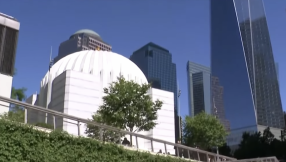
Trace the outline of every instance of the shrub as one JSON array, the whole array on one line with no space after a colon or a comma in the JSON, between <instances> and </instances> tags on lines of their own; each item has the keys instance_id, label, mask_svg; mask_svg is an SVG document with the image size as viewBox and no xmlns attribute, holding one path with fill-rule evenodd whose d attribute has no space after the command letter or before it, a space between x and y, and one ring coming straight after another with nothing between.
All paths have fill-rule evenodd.
<instances>
[{"instance_id":1,"label":"shrub","mask_svg":"<svg viewBox=\"0 0 286 162\"><path fill-rule=\"evenodd\" d=\"M79 137L73 137L66 132L58 131L54 131L50 134L36 130L31 126L0 119L0 162L14 161L29 162L74 162L72 161L81 162L94 162L98 161L103 162L111 162L115 161L122 162L132 161L137 162L175 162L186 161L182 159L167 157L141 152L127 150L114 144L104 144L98 141L89 138Z\"/></svg>"},{"instance_id":2,"label":"shrub","mask_svg":"<svg viewBox=\"0 0 286 162\"><path fill-rule=\"evenodd\" d=\"M54 129L52 125L45 123L36 123L35 126L36 126L49 129Z\"/></svg>"}]
</instances>

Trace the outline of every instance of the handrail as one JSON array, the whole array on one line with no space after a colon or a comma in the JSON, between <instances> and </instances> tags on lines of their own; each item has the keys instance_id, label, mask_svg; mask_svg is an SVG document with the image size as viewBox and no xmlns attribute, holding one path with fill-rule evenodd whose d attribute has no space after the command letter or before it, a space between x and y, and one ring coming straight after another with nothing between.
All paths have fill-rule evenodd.
<instances>
[{"instance_id":1,"label":"handrail","mask_svg":"<svg viewBox=\"0 0 286 162\"><path fill-rule=\"evenodd\" d=\"M0 101L6 102L11 104L15 104L16 105L21 106L27 109L31 109L42 112L50 114L68 119L74 120L75 121L93 125L102 128L118 132L125 134L131 135L137 138L138 137L149 140L155 142L161 143L165 145L171 145L176 147L177 148L184 149L189 151L193 151L199 153L203 153L207 155L208 158L211 154L211 156L216 157L223 158L227 161L232 161L237 159L230 157L228 157L223 155L219 155L214 153L190 147L185 146L183 145L170 142L154 138L140 134L123 130L110 126L85 119L63 113L49 109L38 106L33 105L16 100L1 96L0 97Z\"/></svg>"},{"instance_id":2,"label":"handrail","mask_svg":"<svg viewBox=\"0 0 286 162\"><path fill-rule=\"evenodd\" d=\"M270 160L270 162L279 162L279 160L274 156L272 157L266 157L256 158L248 159L236 160L232 162L257 162L255 161L260 162L264 162L266 159L266 161ZM272 161L273 160L275 161Z\"/></svg>"}]
</instances>

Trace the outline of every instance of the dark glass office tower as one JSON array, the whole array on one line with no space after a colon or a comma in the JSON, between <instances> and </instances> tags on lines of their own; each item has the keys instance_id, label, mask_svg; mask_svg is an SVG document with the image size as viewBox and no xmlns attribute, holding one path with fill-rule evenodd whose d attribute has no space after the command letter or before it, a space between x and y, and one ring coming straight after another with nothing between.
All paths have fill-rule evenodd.
<instances>
[{"instance_id":1,"label":"dark glass office tower","mask_svg":"<svg viewBox=\"0 0 286 162\"><path fill-rule=\"evenodd\" d=\"M226 117L230 122L231 130L235 130L250 127L254 128L253 131L257 131L257 126L261 125L279 128L284 128L283 113L278 83L277 75L269 33L264 8L263 0L211 0L211 63L211 72L213 76L219 79L221 85L224 89L223 97Z\"/></svg>"},{"instance_id":2,"label":"dark glass office tower","mask_svg":"<svg viewBox=\"0 0 286 162\"><path fill-rule=\"evenodd\" d=\"M175 113L175 135L176 141L178 141L179 135L179 119L177 113L177 83L176 70L176 66L172 61L172 56L170 52L166 49L155 44L151 42L150 42L136 51L130 56L130 60L134 62L142 71L145 75L149 83L151 83L152 87L155 88L164 90L169 91L174 93L174 101L175 109L174 107Z\"/></svg>"},{"instance_id":3,"label":"dark glass office tower","mask_svg":"<svg viewBox=\"0 0 286 162\"><path fill-rule=\"evenodd\" d=\"M211 114L211 85L210 80L211 82L210 73L210 68L199 64L194 62L188 61L187 64L187 78L188 90L189 110L189 115L193 117L203 111L209 114Z\"/></svg>"}]
</instances>

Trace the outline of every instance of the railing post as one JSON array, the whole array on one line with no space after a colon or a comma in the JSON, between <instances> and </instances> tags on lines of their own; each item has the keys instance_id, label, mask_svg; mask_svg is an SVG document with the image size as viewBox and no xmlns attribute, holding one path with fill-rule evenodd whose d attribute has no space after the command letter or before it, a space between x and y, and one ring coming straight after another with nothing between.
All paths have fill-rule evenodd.
<instances>
[{"instance_id":1,"label":"railing post","mask_svg":"<svg viewBox=\"0 0 286 162\"><path fill-rule=\"evenodd\" d=\"M103 141L103 131L101 127L100 130L100 140Z\"/></svg>"},{"instance_id":2,"label":"railing post","mask_svg":"<svg viewBox=\"0 0 286 162\"><path fill-rule=\"evenodd\" d=\"M165 152L166 156L168 154L167 151L167 147L165 142L164 144Z\"/></svg>"},{"instance_id":3,"label":"railing post","mask_svg":"<svg viewBox=\"0 0 286 162\"><path fill-rule=\"evenodd\" d=\"M210 161L208 154L206 154L207 160L207 162L211 162Z\"/></svg>"},{"instance_id":4,"label":"railing post","mask_svg":"<svg viewBox=\"0 0 286 162\"><path fill-rule=\"evenodd\" d=\"M191 159L190 155L190 151L188 150L187 149L188 153L188 159Z\"/></svg>"},{"instance_id":5,"label":"railing post","mask_svg":"<svg viewBox=\"0 0 286 162\"><path fill-rule=\"evenodd\" d=\"M24 108L24 116L25 114L24 118L24 122L26 125L27 121L27 110L28 109Z\"/></svg>"},{"instance_id":6,"label":"railing post","mask_svg":"<svg viewBox=\"0 0 286 162\"><path fill-rule=\"evenodd\" d=\"M198 151L197 150L198 161L200 161L200 155Z\"/></svg>"},{"instance_id":7,"label":"railing post","mask_svg":"<svg viewBox=\"0 0 286 162\"><path fill-rule=\"evenodd\" d=\"M136 141L136 145L137 149L139 149L138 142L138 138L139 137L135 136Z\"/></svg>"},{"instance_id":8,"label":"railing post","mask_svg":"<svg viewBox=\"0 0 286 162\"><path fill-rule=\"evenodd\" d=\"M180 157L179 153L179 149L178 146L176 146L177 156Z\"/></svg>"},{"instance_id":9,"label":"railing post","mask_svg":"<svg viewBox=\"0 0 286 162\"><path fill-rule=\"evenodd\" d=\"M153 141L151 138L151 151L154 152Z\"/></svg>"},{"instance_id":10,"label":"railing post","mask_svg":"<svg viewBox=\"0 0 286 162\"><path fill-rule=\"evenodd\" d=\"M56 129L56 123L55 116L53 116L53 127L55 131Z\"/></svg>"},{"instance_id":11,"label":"railing post","mask_svg":"<svg viewBox=\"0 0 286 162\"><path fill-rule=\"evenodd\" d=\"M79 120L77 124L78 130L78 136L80 136L80 124Z\"/></svg>"}]
</instances>

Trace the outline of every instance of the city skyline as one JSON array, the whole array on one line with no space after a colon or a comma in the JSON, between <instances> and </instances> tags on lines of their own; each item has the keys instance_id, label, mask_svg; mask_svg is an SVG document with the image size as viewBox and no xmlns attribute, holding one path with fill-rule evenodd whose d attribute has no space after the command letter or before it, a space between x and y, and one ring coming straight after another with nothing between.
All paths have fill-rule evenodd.
<instances>
[{"instance_id":1,"label":"city skyline","mask_svg":"<svg viewBox=\"0 0 286 162\"><path fill-rule=\"evenodd\" d=\"M18 72L13 81L15 87L24 87L28 88L27 95L34 93L40 87L36 81L29 82L26 78L30 74L25 71L34 73L34 80L41 80L43 71L46 71L49 63L50 48L51 44L55 50L71 33L80 29L87 28L91 29L103 36L105 40L113 45L113 51L121 53L126 57L130 56L132 52L143 44L151 41L159 44L167 48L174 53L174 61L177 65L178 79L182 90L181 101L181 111L183 116L188 114L187 87L185 68L185 60L190 60L208 66L209 62L207 57L209 56L208 45L204 42L208 42L208 2L200 1L194 1L192 2L184 2L181 4L174 4L170 2L166 2L166 6L171 7L171 10L159 9L164 13L168 11L177 18L163 19L165 14L157 14L159 3L156 2L152 5L140 3L131 3L126 6L146 5L149 6L150 13L140 16L138 22L131 16L124 16L131 11L127 8L122 8L123 11L111 13L93 23L88 20L84 20L80 18L83 14L78 15L79 22L75 25L69 17L73 12L67 9L66 14L60 15L56 12L46 16L44 7L50 6L56 9L67 4L59 2L45 2L42 4L35 2L29 5L18 1L17 5L13 2L3 2L4 7L2 12L12 15L23 23L19 38L19 46L17 53L16 67ZM271 19L270 28L271 39L274 39L274 53L277 58L276 60L280 63L280 70L286 66L282 64L284 50L282 44L281 38L284 34L282 29L286 26L283 21L281 26L276 27L283 17L279 13L284 13L284 9L280 12L279 11L285 3L279 2L280 4L272 4L268 1L268 15ZM26 14L21 14L19 7L27 6L27 8L35 6L37 4L40 6L35 11L31 10ZM35 19L39 16L47 21L41 23L39 27L42 30L32 30L38 23L29 21L31 19ZM151 29L147 24L140 23L139 20L144 22L149 20L150 14L155 14L150 20L154 23ZM67 19L66 24L49 26L51 21L58 22L62 19ZM103 6L108 6L113 8L117 5L126 5L126 3L121 3L114 2L114 5L107 5L106 2L98 2ZM110 20L115 13L121 18L117 21L113 23L104 20ZM281 89L285 87L283 84L285 76L281 73L280 77ZM46 38L41 41L36 41L36 34ZM81 3L73 2L68 5L80 6ZM200 17L189 17L194 13L201 15ZM131 24L125 23L131 19L136 22ZM104 11L100 9L93 12L99 13ZM30 64L29 60L38 60ZM154 20L160 20L162 25L159 22L155 23ZM117 28L112 24L120 24ZM191 23L199 20L200 23ZM144 11L139 9L140 14ZM53 56L57 54L56 49ZM285 92L281 91L283 97ZM189 10L190 6L194 10ZM52 31L61 31L55 33ZM52 15L53 19L49 19Z\"/></svg>"}]
</instances>

